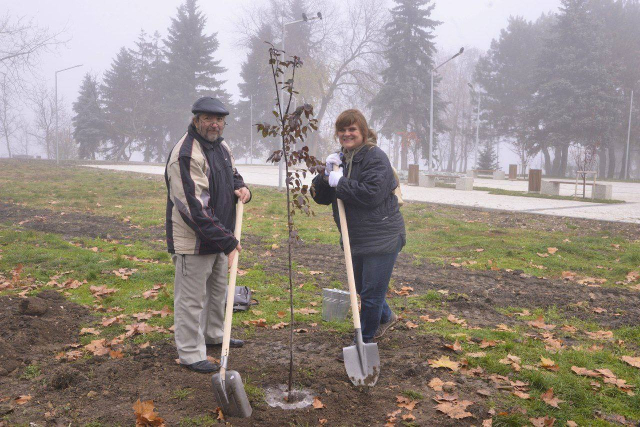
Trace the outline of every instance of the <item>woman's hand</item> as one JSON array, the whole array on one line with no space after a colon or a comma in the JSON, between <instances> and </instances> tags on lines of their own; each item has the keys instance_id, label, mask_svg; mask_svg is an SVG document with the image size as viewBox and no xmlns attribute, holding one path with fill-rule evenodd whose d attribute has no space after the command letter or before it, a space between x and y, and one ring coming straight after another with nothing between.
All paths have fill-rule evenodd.
<instances>
[{"instance_id":1,"label":"woman's hand","mask_svg":"<svg viewBox=\"0 0 640 427\"><path fill-rule=\"evenodd\" d=\"M344 176L342 167L340 167L339 170L330 172L328 180L330 186L336 188L341 178Z\"/></svg>"},{"instance_id":2,"label":"woman's hand","mask_svg":"<svg viewBox=\"0 0 640 427\"><path fill-rule=\"evenodd\" d=\"M334 164L340 166L342 163L342 153L332 153L326 158L325 163L326 164L325 171L325 175L329 177L331 170L332 172L334 168Z\"/></svg>"}]
</instances>

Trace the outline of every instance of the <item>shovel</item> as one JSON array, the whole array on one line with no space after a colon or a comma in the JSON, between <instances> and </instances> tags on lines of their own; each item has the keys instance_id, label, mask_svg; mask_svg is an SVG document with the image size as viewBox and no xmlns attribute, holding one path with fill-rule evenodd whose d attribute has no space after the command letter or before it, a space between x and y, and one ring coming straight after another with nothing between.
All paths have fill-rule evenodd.
<instances>
[{"instance_id":1,"label":"shovel","mask_svg":"<svg viewBox=\"0 0 640 427\"><path fill-rule=\"evenodd\" d=\"M252 410L250 403L248 399L239 373L232 370L227 371L227 366L232 323L232 319L237 273L239 253L237 253L232 262L228 286L222 347L221 352L221 366L219 372L213 375L212 379L212 383L216 400L221 407L224 415L235 417L241 417L245 418L251 416ZM237 204L236 221L234 234L237 240L240 241L243 211L243 203L239 200Z\"/></svg>"},{"instance_id":2,"label":"shovel","mask_svg":"<svg viewBox=\"0 0 640 427\"><path fill-rule=\"evenodd\" d=\"M380 371L380 361L377 343L364 343L363 341L358 306L352 260L349 237L344 206L342 199L337 199L337 204L339 213L341 233L344 249L352 314L356 337L354 345L343 348L344 364L348 375L352 383L357 386L374 386L378 379ZM334 165L334 171L339 169L338 165Z\"/></svg>"}]
</instances>

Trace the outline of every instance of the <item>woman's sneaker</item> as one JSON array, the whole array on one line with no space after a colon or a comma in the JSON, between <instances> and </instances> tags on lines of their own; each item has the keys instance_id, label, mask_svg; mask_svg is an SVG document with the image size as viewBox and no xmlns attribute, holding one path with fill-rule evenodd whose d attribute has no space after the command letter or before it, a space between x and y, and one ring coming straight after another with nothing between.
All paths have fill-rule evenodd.
<instances>
[{"instance_id":1,"label":"woman's sneaker","mask_svg":"<svg viewBox=\"0 0 640 427\"><path fill-rule=\"evenodd\" d=\"M380 324L374 336L374 338L379 338L383 336L389 328L395 324L398 320L398 316L394 313L392 313L390 318L388 322Z\"/></svg>"}]
</instances>

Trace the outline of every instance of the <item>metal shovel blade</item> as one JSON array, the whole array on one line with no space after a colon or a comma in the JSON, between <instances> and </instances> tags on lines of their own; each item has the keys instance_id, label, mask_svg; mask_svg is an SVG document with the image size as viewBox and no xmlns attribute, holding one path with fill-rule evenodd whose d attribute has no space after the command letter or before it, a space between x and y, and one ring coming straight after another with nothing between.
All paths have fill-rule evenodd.
<instances>
[{"instance_id":1,"label":"metal shovel blade","mask_svg":"<svg viewBox=\"0 0 640 427\"><path fill-rule=\"evenodd\" d=\"M252 412L252 408L248 399L240 376L237 371L230 370L225 372L225 381L221 381L220 373L213 374L212 383L214 391L215 399L222 409L224 415L226 416L247 418L251 416Z\"/></svg>"},{"instance_id":2,"label":"metal shovel blade","mask_svg":"<svg viewBox=\"0 0 640 427\"><path fill-rule=\"evenodd\" d=\"M357 386L374 386L378 379L380 371L380 358L377 343L362 343L362 342L343 348L344 363L347 374L353 384Z\"/></svg>"}]
</instances>

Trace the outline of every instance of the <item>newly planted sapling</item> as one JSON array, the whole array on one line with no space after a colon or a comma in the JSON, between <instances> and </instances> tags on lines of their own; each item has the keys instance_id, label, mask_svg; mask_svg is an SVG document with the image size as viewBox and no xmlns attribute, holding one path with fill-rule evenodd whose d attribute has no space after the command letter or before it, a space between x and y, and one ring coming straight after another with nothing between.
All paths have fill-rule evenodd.
<instances>
[{"instance_id":1,"label":"newly planted sapling","mask_svg":"<svg viewBox=\"0 0 640 427\"><path fill-rule=\"evenodd\" d=\"M297 209L307 215L313 215L310 205L309 195L310 189L308 185L301 183L308 173L313 174L324 171L324 165L311 155L307 146L301 146L310 132L317 129L317 121L314 117L313 107L309 104L305 104L296 108L291 112L292 97L297 93L294 86L296 70L302 66L302 60L294 55L291 59L285 59L285 52L277 49L269 42L269 63L271 67L276 94L276 104L273 113L276 119L276 124L259 123L256 128L263 136L280 137L281 141L280 149L275 151L269 156L268 161L275 163L282 161L285 167L288 235L288 261L290 308L290 352L288 390L289 401L292 397L293 369L293 345L294 323L293 289L292 270L292 247L299 238L293 219Z\"/></svg>"}]
</instances>

